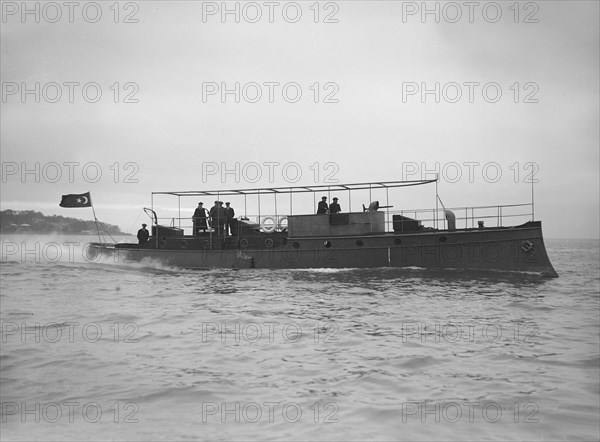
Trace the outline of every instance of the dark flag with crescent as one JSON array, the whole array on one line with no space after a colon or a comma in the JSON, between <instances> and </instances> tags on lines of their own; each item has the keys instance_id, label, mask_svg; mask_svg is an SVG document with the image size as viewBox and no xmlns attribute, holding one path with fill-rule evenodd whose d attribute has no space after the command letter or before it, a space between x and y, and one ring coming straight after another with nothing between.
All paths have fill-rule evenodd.
<instances>
[{"instance_id":1,"label":"dark flag with crescent","mask_svg":"<svg viewBox=\"0 0 600 442\"><path fill-rule=\"evenodd\" d=\"M73 194L63 195L59 206L66 208L92 207L90 192L82 194Z\"/></svg>"}]
</instances>

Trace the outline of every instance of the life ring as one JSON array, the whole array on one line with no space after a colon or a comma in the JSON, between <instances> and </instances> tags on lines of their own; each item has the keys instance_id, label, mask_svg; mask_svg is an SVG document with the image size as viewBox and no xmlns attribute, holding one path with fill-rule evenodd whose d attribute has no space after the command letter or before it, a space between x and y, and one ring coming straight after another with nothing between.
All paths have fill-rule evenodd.
<instances>
[{"instance_id":1,"label":"life ring","mask_svg":"<svg viewBox=\"0 0 600 442\"><path fill-rule=\"evenodd\" d=\"M273 239L269 238L268 237L265 241L265 246L268 248L272 248L274 244Z\"/></svg>"},{"instance_id":2,"label":"life ring","mask_svg":"<svg viewBox=\"0 0 600 442\"><path fill-rule=\"evenodd\" d=\"M240 240L240 247L243 248L247 248L248 246L248 240L245 238L244 238Z\"/></svg>"},{"instance_id":3,"label":"life ring","mask_svg":"<svg viewBox=\"0 0 600 442\"><path fill-rule=\"evenodd\" d=\"M285 216L280 219L279 224L278 226L281 231L288 228L288 218ZM286 222L285 227L283 224L284 220Z\"/></svg>"},{"instance_id":4,"label":"life ring","mask_svg":"<svg viewBox=\"0 0 600 442\"><path fill-rule=\"evenodd\" d=\"M275 220L271 217L267 216L262 219L261 224L261 229L263 230L267 233L273 233L277 224ZM266 225L266 220L270 220L272 224L268 225Z\"/></svg>"},{"instance_id":5,"label":"life ring","mask_svg":"<svg viewBox=\"0 0 600 442\"><path fill-rule=\"evenodd\" d=\"M527 240L526 240L521 243L521 248L524 253L531 253L535 254L535 247L534 245L531 241Z\"/></svg>"},{"instance_id":6,"label":"life ring","mask_svg":"<svg viewBox=\"0 0 600 442\"><path fill-rule=\"evenodd\" d=\"M180 245L182 249L186 249L188 248L188 244L187 240L181 240L180 243Z\"/></svg>"}]
</instances>

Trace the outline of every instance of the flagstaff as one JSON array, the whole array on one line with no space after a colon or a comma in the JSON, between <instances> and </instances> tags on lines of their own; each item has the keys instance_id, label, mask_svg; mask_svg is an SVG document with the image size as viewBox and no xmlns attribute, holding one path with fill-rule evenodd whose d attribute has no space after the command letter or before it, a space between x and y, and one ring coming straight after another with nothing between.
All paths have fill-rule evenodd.
<instances>
[{"instance_id":1,"label":"flagstaff","mask_svg":"<svg viewBox=\"0 0 600 442\"><path fill-rule=\"evenodd\" d=\"M99 227L98 222L93 205L90 191L82 194L72 194L62 195L61 201L59 204L60 207L67 208L84 208L91 207L92 209L94 220L97 230L98 236L100 241L102 240Z\"/></svg>"}]
</instances>

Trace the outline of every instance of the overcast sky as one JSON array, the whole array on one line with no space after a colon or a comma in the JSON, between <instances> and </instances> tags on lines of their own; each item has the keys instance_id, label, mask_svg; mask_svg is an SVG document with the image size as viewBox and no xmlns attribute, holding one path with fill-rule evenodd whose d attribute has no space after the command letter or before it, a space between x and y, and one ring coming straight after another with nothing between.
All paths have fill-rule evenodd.
<instances>
[{"instance_id":1,"label":"overcast sky","mask_svg":"<svg viewBox=\"0 0 600 442\"><path fill-rule=\"evenodd\" d=\"M306 2L227 2L230 14L222 15L222 2L134 2L78 2L71 7L61 2L2 2L1 59L2 95L1 111L2 209L26 210L91 219L90 209L63 209L58 206L62 194L91 192L98 219L134 232L145 218L140 209L150 204L151 191L216 189L417 179L440 164L439 192L447 207L526 203L532 198L527 169L534 163L536 219L542 220L546 238L599 237L599 2L591 1L507 2L479 2L471 8L463 2L427 2L432 13L423 14L421 2L366 1ZM395 208L429 207L436 201L419 195L394 201ZM198 198L184 200L185 215L190 217ZM234 171L223 177L222 168Z\"/></svg>"}]
</instances>

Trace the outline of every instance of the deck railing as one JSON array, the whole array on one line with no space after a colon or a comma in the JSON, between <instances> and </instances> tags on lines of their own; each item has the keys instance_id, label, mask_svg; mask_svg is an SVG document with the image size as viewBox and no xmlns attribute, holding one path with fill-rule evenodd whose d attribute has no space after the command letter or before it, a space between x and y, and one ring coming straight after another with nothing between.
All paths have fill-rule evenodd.
<instances>
[{"instance_id":1,"label":"deck railing","mask_svg":"<svg viewBox=\"0 0 600 442\"><path fill-rule=\"evenodd\" d=\"M455 207L446 208L454 213L456 230L478 228L481 221L485 227L503 227L505 221L509 221L511 225L518 225L533 219L533 206L531 202L524 204L502 205L485 206ZM449 229L444 208L436 209L410 209L393 211L384 208L385 216L386 231L393 232L393 215L400 215L420 221L423 227L444 230ZM287 228L287 215L249 215L245 217L236 217L237 220L243 220L260 226L261 230L269 232L280 231ZM190 217L158 217L159 224L184 229L184 233L189 236L192 232L193 224Z\"/></svg>"},{"instance_id":2,"label":"deck railing","mask_svg":"<svg viewBox=\"0 0 600 442\"><path fill-rule=\"evenodd\" d=\"M502 205L484 206L456 207L445 208L451 211L455 216L455 223L456 229L461 229L478 228L480 220L487 227L504 227L504 220L509 220L511 225L517 225L528 221L533 220L533 207L532 203L527 203L523 204ZM447 221L444 208L441 207L437 209L415 209L386 212L386 225L390 231L393 221L393 215L400 215L419 220L424 227L429 227L443 230L447 229Z\"/></svg>"},{"instance_id":3,"label":"deck railing","mask_svg":"<svg viewBox=\"0 0 600 442\"><path fill-rule=\"evenodd\" d=\"M234 217L238 222L242 220L258 226L263 230L269 232L287 230L287 215L249 215L242 217ZM179 228L183 229L185 234L188 235L192 234L193 224L191 217L158 217L158 223L162 225ZM210 216L207 220L208 227L207 231L214 231L210 226Z\"/></svg>"}]
</instances>

